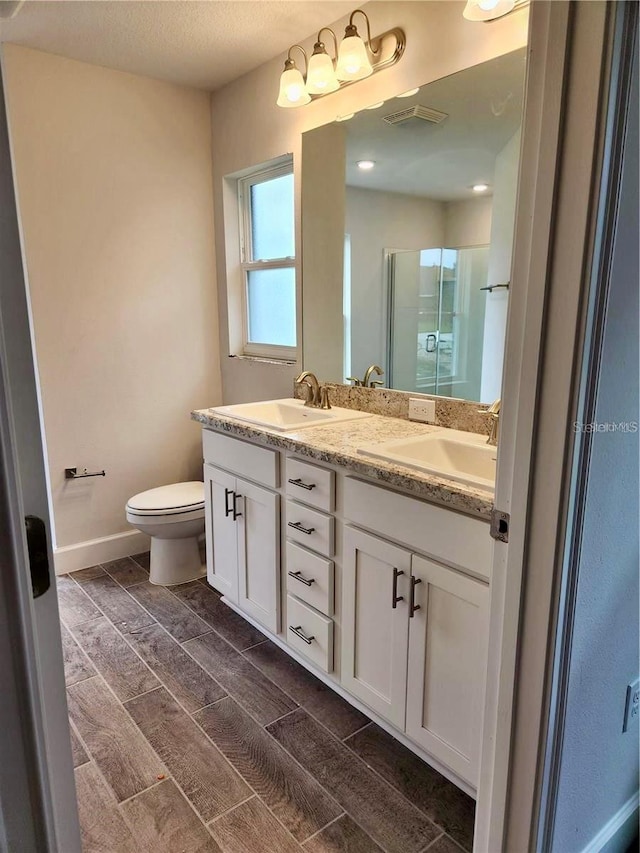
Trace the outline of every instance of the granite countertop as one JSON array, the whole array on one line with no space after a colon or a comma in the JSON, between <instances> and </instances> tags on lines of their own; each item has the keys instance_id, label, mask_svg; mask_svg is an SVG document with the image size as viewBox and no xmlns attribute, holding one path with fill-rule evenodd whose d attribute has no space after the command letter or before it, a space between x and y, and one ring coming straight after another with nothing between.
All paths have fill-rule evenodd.
<instances>
[{"instance_id":1,"label":"granite countertop","mask_svg":"<svg viewBox=\"0 0 640 853\"><path fill-rule=\"evenodd\" d=\"M267 446L296 453L299 456L344 467L351 472L460 512L488 520L493 506L493 495L487 491L425 473L418 470L382 460L369 458L358 453L358 447L384 441L442 431L443 428L375 414L359 420L305 428L299 431L281 432L221 415L209 409L192 411L191 417L206 427Z\"/></svg>"}]
</instances>

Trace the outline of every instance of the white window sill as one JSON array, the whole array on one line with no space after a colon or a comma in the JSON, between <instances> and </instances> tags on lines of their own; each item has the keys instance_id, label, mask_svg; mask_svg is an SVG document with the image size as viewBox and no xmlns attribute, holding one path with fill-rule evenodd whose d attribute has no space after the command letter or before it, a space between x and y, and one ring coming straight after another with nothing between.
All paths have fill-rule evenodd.
<instances>
[{"instance_id":1,"label":"white window sill","mask_svg":"<svg viewBox=\"0 0 640 853\"><path fill-rule=\"evenodd\" d=\"M294 366L298 363L294 360L284 359L277 359L273 357L246 355L235 355L231 354L227 357L241 361L252 362L284 367L287 366Z\"/></svg>"}]
</instances>

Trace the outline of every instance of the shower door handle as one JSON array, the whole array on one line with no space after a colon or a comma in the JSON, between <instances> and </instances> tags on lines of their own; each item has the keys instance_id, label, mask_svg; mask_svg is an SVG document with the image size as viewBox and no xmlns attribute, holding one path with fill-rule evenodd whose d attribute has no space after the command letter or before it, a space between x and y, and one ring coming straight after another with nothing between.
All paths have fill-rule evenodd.
<instances>
[{"instance_id":1,"label":"shower door handle","mask_svg":"<svg viewBox=\"0 0 640 853\"><path fill-rule=\"evenodd\" d=\"M429 333L426 338L426 352L431 353L435 352L437 347L437 336L433 333ZM432 346L429 344L432 343Z\"/></svg>"}]
</instances>

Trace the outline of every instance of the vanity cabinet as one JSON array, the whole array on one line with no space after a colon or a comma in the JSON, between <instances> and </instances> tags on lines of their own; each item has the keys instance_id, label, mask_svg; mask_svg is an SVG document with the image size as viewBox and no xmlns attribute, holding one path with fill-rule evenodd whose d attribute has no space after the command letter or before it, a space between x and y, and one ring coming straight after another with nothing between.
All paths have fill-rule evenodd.
<instances>
[{"instance_id":1,"label":"vanity cabinet","mask_svg":"<svg viewBox=\"0 0 640 853\"><path fill-rule=\"evenodd\" d=\"M335 507L335 472L289 456L285 459L286 525L286 641L289 646L324 672L331 673L334 668L334 560L336 519L332 513Z\"/></svg>"},{"instance_id":2,"label":"vanity cabinet","mask_svg":"<svg viewBox=\"0 0 640 853\"><path fill-rule=\"evenodd\" d=\"M402 742L470 792L477 788L487 650L489 587L492 546L487 521L357 478L338 466L316 465L290 454L204 430L208 580L232 607L266 630L273 641L397 736ZM280 542L284 569L280 573Z\"/></svg>"},{"instance_id":3,"label":"vanity cabinet","mask_svg":"<svg viewBox=\"0 0 640 853\"><path fill-rule=\"evenodd\" d=\"M487 584L414 554L411 561L414 608L410 610L407 676L406 735L462 778L476 787L478 777L485 678L488 622L489 588Z\"/></svg>"},{"instance_id":4,"label":"vanity cabinet","mask_svg":"<svg viewBox=\"0 0 640 853\"><path fill-rule=\"evenodd\" d=\"M212 464L212 460L277 483L277 454L269 450L252 446L228 437L205 433L216 437L214 442L204 442L205 513L208 561L207 576L209 583L248 615L276 634L280 626L280 498L278 493Z\"/></svg>"},{"instance_id":5,"label":"vanity cabinet","mask_svg":"<svg viewBox=\"0 0 640 853\"><path fill-rule=\"evenodd\" d=\"M411 553L379 538L346 525L344 536L342 594L342 627L341 683L351 693L387 720L402 730L405 720L408 638L408 585L411 569Z\"/></svg>"},{"instance_id":6,"label":"vanity cabinet","mask_svg":"<svg viewBox=\"0 0 640 853\"><path fill-rule=\"evenodd\" d=\"M477 779L486 660L486 628L488 620L488 585L351 526L346 526L344 541L341 684L351 693L469 783L475 786Z\"/></svg>"},{"instance_id":7,"label":"vanity cabinet","mask_svg":"<svg viewBox=\"0 0 640 853\"><path fill-rule=\"evenodd\" d=\"M489 591L488 580L492 548L486 523L347 476L344 482L345 535L343 585L342 686L407 735L414 742L473 787L477 786L486 664ZM370 533L354 528L354 524L376 530Z\"/></svg>"}]
</instances>

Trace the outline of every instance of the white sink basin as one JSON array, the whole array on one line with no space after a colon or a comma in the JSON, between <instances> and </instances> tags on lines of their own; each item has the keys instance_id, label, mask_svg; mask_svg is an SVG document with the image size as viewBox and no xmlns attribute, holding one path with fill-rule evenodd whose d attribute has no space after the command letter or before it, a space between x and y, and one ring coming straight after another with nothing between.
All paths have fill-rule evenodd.
<instances>
[{"instance_id":1,"label":"white sink basin","mask_svg":"<svg viewBox=\"0 0 640 853\"><path fill-rule=\"evenodd\" d=\"M493 492L495 488L495 482L497 447L487 445L485 436L454 430L443 431L404 439L396 439L374 445L363 446L357 450L361 454L417 469L458 482L477 487Z\"/></svg>"},{"instance_id":2,"label":"white sink basin","mask_svg":"<svg viewBox=\"0 0 640 853\"><path fill-rule=\"evenodd\" d=\"M368 413L336 407L327 410L308 407L304 406L304 401L293 398L216 407L211 408L212 412L258 425L285 432L327 424L331 424L371 417Z\"/></svg>"}]
</instances>

